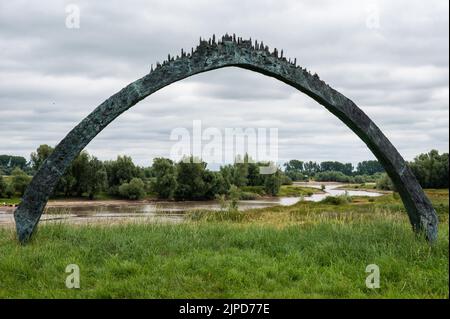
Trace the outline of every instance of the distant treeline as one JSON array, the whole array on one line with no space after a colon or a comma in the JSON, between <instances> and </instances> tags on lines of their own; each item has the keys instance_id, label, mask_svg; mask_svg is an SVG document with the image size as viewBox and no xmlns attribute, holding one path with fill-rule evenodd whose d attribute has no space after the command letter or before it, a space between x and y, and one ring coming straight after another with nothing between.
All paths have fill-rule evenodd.
<instances>
[{"instance_id":1,"label":"distant treeline","mask_svg":"<svg viewBox=\"0 0 450 319\"><path fill-rule=\"evenodd\" d=\"M182 200L200 200L213 199L220 195L227 195L232 187L258 186L265 194L272 195L278 194L281 184L291 182L279 168L274 174L266 175L259 174L259 165L265 165L269 163L254 163L246 156L241 163L235 163L221 167L219 172L207 170L207 163L189 157L177 163L165 158L155 158L151 167L141 167L134 164L130 156L118 156L116 160L101 161L84 150L72 163L59 182L54 192L54 196L75 197L86 196L92 198L101 193L106 193L111 196L133 199L139 199L154 193L158 198ZM0 196L7 196L22 195L31 178L21 168L17 167L11 170L11 177L7 183L2 177L0 183ZM41 145L37 150L31 154L30 171L35 172L49 155L54 151L49 145Z\"/></svg>"},{"instance_id":2,"label":"distant treeline","mask_svg":"<svg viewBox=\"0 0 450 319\"><path fill-rule=\"evenodd\" d=\"M384 189L393 189L393 185L378 161L365 161L358 163L355 170L352 164L333 161L318 162L294 160L284 163L284 170L277 168L275 174L265 175L259 174L259 167L269 163L253 163L247 155L232 164L222 166L219 171L207 170L207 163L195 160L191 157L176 163L167 158L155 158L151 167L142 167L135 165L129 156L118 156L116 160L102 161L84 151L74 161L58 183L54 195L67 197L82 196L92 198L102 193L112 196L133 199L139 199L151 194L163 199L190 200L214 199L219 196L227 196L233 187L241 190L241 196L250 199L255 196L264 195L277 195L282 184L290 184L294 181L304 181L308 180L359 183L376 182L378 187ZM12 197L23 193L31 179L30 175L34 174L47 157L53 152L53 148L47 145L41 145L32 155L29 163L21 156L0 155L0 197ZM428 153L419 155L409 164L422 186L426 188L448 188L448 153L441 154L437 151L433 150Z\"/></svg>"},{"instance_id":3,"label":"distant treeline","mask_svg":"<svg viewBox=\"0 0 450 319\"><path fill-rule=\"evenodd\" d=\"M21 156L5 155L0 155L0 170L6 175L11 175L12 172L14 168L19 168L24 171L31 173L29 164L25 158Z\"/></svg>"},{"instance_id":4,"label":"distant treeline","mask_svg":"<svg viewBox=\"0 0 450 319\"><path fill-rule=\"evenodd\" d=\"M284 164L285 169L285 173L292 181L299 181L313 179L317 181L331 181L353 183L359 183L376 182L378 188L385 189L393 189L392 183L384 171L383 167L378 161L374 160L365 161L358 163L355 169L351 163L343 163L335 161L327 161L319 163L310 161L306 162L296 160L292 160ZM423 188L449 188L449 183L448 175L449 173L449 153L440 154L436 149L429 152L418 155L414 160L408 163Z\"/></svg>"},{"instance_id":5,"label":"distant treeline","mask_svg":"<svg viewBox=\"0 0 450 319\"><path fill-rule=\"evenodd\" d=\"M366 182L374 180L370 176L378 175L384 172L383 166L378 161L374 160L364 161L357 164L356 171L351 163L343 163L336 161L326 161L319 163L311 161L307 162L296 160L292 160L284 164L286 176L295 181L301 181L313 178L318 181L354 182L359 183Z\"/></svg>"}]
</instances>

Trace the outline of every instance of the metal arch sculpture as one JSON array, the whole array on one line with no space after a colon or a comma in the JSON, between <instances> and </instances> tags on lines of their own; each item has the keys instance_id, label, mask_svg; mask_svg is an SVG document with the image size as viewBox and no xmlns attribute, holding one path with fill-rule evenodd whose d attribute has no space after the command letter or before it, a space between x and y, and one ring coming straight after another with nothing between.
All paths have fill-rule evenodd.
<instances>
[{"instance_id":1,"label":"metal arch sculpture","mask_svg":"<svg viewBox=\"0 0 450 319\"><path fill-rule=\"evenodd\" d=\"M14 213L18 238L21 243L26 243L31 237L37 225L48 200L60 178L74 159L96 135L121 114L146 97L170 84L196 74L221 68L234 66L253 71L275 78L295 88L309 96L322 105L341 120L364 141L383 166L395 185L405 206L414 231L425 234L428 241L433 242L437 237L437 218L434 208L401 155L381 131L357 105L322 81L316 74L312 75L305 69L296 65L296 60L287 60L276 48L272 52L261 42L244 40L233 35L226 35L217 41L214 36L207 40L200 39L199 45L189 53L182 51L176 58L169 55L167 60L151 69L150 73L130 84L107 99L68 133L38 170L25 192L20 204Z\"/></svg>"}]
</instances>

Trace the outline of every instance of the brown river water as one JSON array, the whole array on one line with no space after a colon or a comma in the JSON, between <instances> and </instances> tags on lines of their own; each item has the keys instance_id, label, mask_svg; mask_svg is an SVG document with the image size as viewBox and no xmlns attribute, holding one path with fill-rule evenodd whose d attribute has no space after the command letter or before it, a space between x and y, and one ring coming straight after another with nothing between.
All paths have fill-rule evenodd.
<instances>
[{"instance_id":1,"label":"brown river water","mask_svg":"<svg viewBox=\"0 0 450 319\"><path fill-rule=\"evenodd\" d=\"M216 201L201 201L169 202L147 202L132 204L128 202L104 205L72 205L52 206L47 208L45 213L41 216L41 222L46 222L65 221L73 223L82 223L105 222L110 223L127 221L146 222L181 222L185 217L185 213L194 210L201 210L220 211L220 204ZM254 200L243 200L239 201L239 209L243 211L256 208L263 208L281 205L282 206L290 206L303 199L299 197L276 197ZM327 184L323 193L302 198L306 201L319 201L328 196L335 196L345 194L346 190L336 189L343 184ZM13 225L14 223L12 208L0 207L0 225ZM373 197L382 195L381 193L364 191L349 190L347 195L354 196L369 196ZM320 184L308 183L296 183L296 185L320 188Z\"/></svg>"}]
</instances>

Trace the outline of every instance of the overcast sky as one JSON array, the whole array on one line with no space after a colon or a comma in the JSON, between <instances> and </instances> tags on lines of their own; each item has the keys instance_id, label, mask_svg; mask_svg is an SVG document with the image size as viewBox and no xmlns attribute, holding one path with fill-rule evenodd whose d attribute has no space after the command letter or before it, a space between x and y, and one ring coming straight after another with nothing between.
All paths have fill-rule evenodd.
<instances>
[{"instance_id":1,"label":"overcast sky","mask_svg":"<svg viewBox=\"0 0 450 319\"><path fill-rule=\"evenodd\" d=\"M266 45L284 50L285 56L297 58L297 63L320 75L322 79L355 102L372 118L407 160L431 149L448 152L449 136L449 4L447 0L423 1L328 1L324 0L304 1L216 1L101 1L0 1L0 154L15 154L27 157L39 144L55 145L81 120L103 101L129 83L148 73L151 64L196 45L199 38L233 32L242 37L263 40ZM169 139L171 130L180 126L191 130L193 120L201 120L204 128L279 128L279 162L294 158L308 160L336 160L355 163L373 157L363 142L322 106L296 90L274 79L245 70L227 68L192 77L167 87L144 100L122 115L102 132L88 145L87 150L101 159L111 159L120 154L128 154L141 165L150 165L152 158L169 154L174 142ZM80 9L80 28L66 28L67 4L76 4Z\"/></svg>"}]
</instances>

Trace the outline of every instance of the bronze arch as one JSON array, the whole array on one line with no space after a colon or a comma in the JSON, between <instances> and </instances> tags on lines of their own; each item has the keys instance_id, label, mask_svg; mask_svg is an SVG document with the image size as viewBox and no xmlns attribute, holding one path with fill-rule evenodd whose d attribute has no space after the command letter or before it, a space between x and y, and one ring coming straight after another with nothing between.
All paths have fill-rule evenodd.
<instances>
[{"instance_id":1,"label":"bronze arch","mask_svg":"<svg viewBox=\"0 0 450 319\"><path fill-rule=\"evenodd\" d=\"M14 213L18 238L21 243L27 242L35 230L46 204L58 181L74 159L96 135L121 114L146 97L166 86L193 75L225 67L239 67L273 77L295 88L314 99L345 123L348 127L364 141L383 166L395 185L407 210L414 232L424 233L427 239L432 242L437 238L437 218L434 208L401 155L381 131L357 105L322 81L316 74L312 75L305 69L296 65L296 60L292 62L283 57L283 51L279 52L275 49L271 53L268 47L261 43L225 35L218 42L214 38L207 40L200 39L200 44L188 54L182 50L180 56L170 57L145 76L135 81L107 99L73 129L67 135L56 147L54 151L42 165L33 178L25 193L19 206Z\"/></svg>"}]
</instances>

